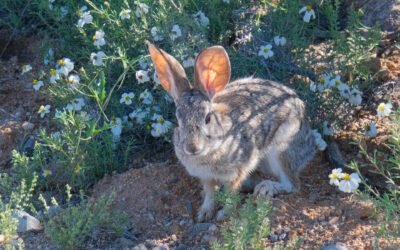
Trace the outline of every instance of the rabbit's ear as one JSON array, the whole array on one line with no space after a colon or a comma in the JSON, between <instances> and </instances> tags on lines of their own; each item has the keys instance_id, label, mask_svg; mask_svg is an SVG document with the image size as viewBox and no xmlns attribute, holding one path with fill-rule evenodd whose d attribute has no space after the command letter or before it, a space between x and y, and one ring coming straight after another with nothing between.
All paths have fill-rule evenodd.
<instances>
[{"instance_id":1,"label":"rabbit's ear","mask_svg":"<svg viewBox=\"0 0 400 250\"><path fill-rule=\"evenodd\" d=\"M195 63L195 87L204 93L211 100L216 93L224 89L230 78L231 69L228 55L222 46L213 46L202 51L198 56Z\"/></svg>"},{"instance_id":2,"label":"rabbit's ear","mask_svg":"<svg viewBox=\"0 0 400 250\"><path fill-rule=\"evenodd\" d=\"M182 93L186 90L190 89L190 85L185 72L183 68L179 62L175 58L164 51L158 48L154 45L147 41L146 42L149 49L151 57L154 63L156 71L162 85L171 95L175 101L179 99Z\"/></svg>"}]
</instances>

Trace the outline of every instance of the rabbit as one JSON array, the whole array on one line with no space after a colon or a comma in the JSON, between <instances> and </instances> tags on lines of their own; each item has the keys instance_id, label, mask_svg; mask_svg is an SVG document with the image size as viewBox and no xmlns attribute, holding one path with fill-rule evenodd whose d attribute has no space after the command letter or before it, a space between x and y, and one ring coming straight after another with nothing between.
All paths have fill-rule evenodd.
<instances>
[{"instance_id":1,"label":"rabbit","mask_svg":"<svg viewBox=\"0 0 400 250\"><path fill-rule=\"evenodd\" d=\"M200 52L195 62L194 71L194 85L190 84L183 67L174 57L147 41L146 42L158 76L162 85L172 97L176 106L176 116L178 124L174 131L173 143L176 155L189 174L200 179L203 186L204 200L198 211L197 217L198 221L209 220L214 216L214 202L213 195L219 183L228 183L233 190L239 190L243 182L256 170L271 174L279 178L279 182L270 180L263 180L254 187L254 196L265 195L273 196L277 194L295 192L299 190L299 173L313 157L316 151L316 146L312 132L305 116L305 105L293 90L279 83L267 80L252 78L244 78L229 83L231 70L229 57L223 47L219 46L210 47Z\"/></svg>"}]
</instances>

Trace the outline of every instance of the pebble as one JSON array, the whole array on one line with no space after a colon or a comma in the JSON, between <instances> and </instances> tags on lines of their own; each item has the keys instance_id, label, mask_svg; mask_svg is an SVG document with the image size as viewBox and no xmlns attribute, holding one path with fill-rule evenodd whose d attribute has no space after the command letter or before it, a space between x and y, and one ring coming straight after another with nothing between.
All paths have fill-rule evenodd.
<instances>
[{"instance_id":1,"label":"pebble","mask_svg":"<svg viewBox=\"0 0 400 250\"><path fill-rule=\"evenodd\" d=\"M286 238L287 234L285 232L279 235L279 240L284 240Z\"/></svg>"},{"instance_id":2,"label":"pebble","mask_svg":"<svg viewBox=\"0 0 400 250\"><path fill-rule=\"evenodd\" d=\"M134 244L132 240L131 240L123 237L118 239L117 238L116 243L119 247L124 248L132 246Z\"/></svg>"},{"instance_id":3,"label":"pebble","mask_svg":"<svg viewBox=\"0 0 400 250\"><path fill-rule=\"evenodd\" d=\"M185 204L188 212L190 213L188 214L192 214L193 209L192 208L192 202L191 204L190 200L186 200Z\"/></svg>"},{"instance_id":4,"label":"pebble","mask_svg":"<svg viewBox=\"0 0 400 250\"><path fill-rule=\"evenodd\" d=\"M194 233L194 234L202 232L208 231L210 227L214 225L213 223L197 223L193 225L187 229L187 232L190 233Z\"/></svg>"},{"instance_id":5,"label":"pebble","mask_svg":"<svg viewBox=\"0 0 400 250\"><path fill-rule=\"evenodd\" d=\"M153 215L150 213L147 214L150 220L154 220L155 219Z\"/></svg>"},{"instance_id":6,"label":"pebble","mask_svg":"<svg viewBox=\"0 0 400 250\"><path fill-rule=\"evenodd\" d=\"M27 153L28 156L31 156L33 153L34 148L35 144L35 140L33 136L30 136L26 141L24 144L23 148L23 152Z\"/></svg>"},{"instance_id":7,"label":"pebble","mask_svg":"<svg viewBox=\"0 0 400 250\"><path fill-rule=\"evenodd\" d=\"M270 242L273 243L277 241L277 239L278 241L277 236L273 235L270 235L269 238Z\"/></svg>"},{"instance_id":8,"label":"pebble","mask_svg":"<svg viewBox=\"0 0 400 250\"><path fill-rule=\"evenodd\" d=\"M320 250L350 250L342 243L332 243L334 244L325 245L320 248Z\"/></svg>"},{"instance_id":9,"label":"pebble","mask_svg":"<svg viewBox=\"0 0 400 250\"><path fill-rule=\"evenodd\" d=\"M185 220L181 220L179 223L180 226L183 226L185 224Z\"/></svg>"},{"instance_id":10,"label":"pebble","mask_svg":"<svg viewBox=\"0 0 400 250\"><path fill-rule=\"evenodd\" d=\"M171 235L171 240L176 241L178 240L177 236L174 234Z\"/></svg>"},{"instance_id":11,"label":"pebble","mask_svg":"<svg viewBox=\"0 0 400 250\"><path fill-rule=\"evenodd\" d=\"M223 220L224 219L224 215L225 213L223 209L222 209L218 211L216 215L216 220L219 221Z\"/></svg>"},{"instance_id":12,"label":"pebble","mask_svg":"<svg viewBox=\"0 0 400 250\"><path fill-rule=\"evenodd\" d=\"M181 243L181 245L180 243L176 249L177 250L185 250L189 248L184 244Z\"/></svg>"},{"instance_id":13,"label":"pebble","mask_svg":"<svg viewBox=\"0 0 400 250\"><path fill-rule=\"evenodd\" d=\"M132 250L148 250L148 248L142 243L132 248Z\"/></svg>"},{"instance_id":14,"label":"pebble","mask_svg":"<svg viewBox=\"0 0 400 250\"><path fill-rule=\"evenodd\" d=\"M335 216L336 217L331 218L328 223L331 225L335 224L339 221L339 217Z\"/></svg>"},{"instance_id":15,"label":"pebble","mask_svg":"<svg viewBox=\"0 0 400 250\"><path fill-rule=\"evenodd\" d=\"M18 220L18 223L17 232L26 232L32 230L41 230L44 228L43 227L38 219L37 219L24 211L18 211L12 214L12 216Z\"/></svg>"},{"instance_id":16,"label":"pebble","mask_svg":"<svg viewBox=\"0 0 400 250\"><path fill-rule=\"evenodd\" d=\"M169 250L169 249L168 245L164 244L163 245L157 246L151 249L154 250Z\"/></svg>"},{"instance_id":17,"label":"pebble","mask_svg":"<svg viewBox=\"0 0 400 250\"><path fill-rule=\"evenodd\" d=\"M323 226L325 226L329 223L326 221L321 221L321 223L319 223Z\"/></svg>"}]
</instances>

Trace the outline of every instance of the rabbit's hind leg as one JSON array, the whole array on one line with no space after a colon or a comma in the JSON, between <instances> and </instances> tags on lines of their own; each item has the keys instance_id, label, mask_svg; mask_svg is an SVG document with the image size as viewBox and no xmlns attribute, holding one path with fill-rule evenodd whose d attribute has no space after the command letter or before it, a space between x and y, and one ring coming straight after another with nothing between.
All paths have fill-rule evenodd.
<instances>
[{"instance_id":1,"label":"rabbit's hind leg","mask_svg":"<svg viewBox=\"0 0 400 250\"><path fill-rule=\"evenodd\" d=\"M295 188L288 176L280 159L280 153L277 147L272 144L268 151L267 156L268 169L261 168L261 170L272 173L280 179L280 182L269 180L264 180L259 183L254 189L254 195L257 196L264 195L273 196L280 193L287 193L292 192Z\"/></svg>"}]
</instances>

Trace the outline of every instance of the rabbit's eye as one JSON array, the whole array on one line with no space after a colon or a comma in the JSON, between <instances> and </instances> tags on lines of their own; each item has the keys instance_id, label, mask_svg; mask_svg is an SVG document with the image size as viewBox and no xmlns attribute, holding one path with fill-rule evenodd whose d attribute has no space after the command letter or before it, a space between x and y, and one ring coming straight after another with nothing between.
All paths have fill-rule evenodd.
<instances>
[{"instance_id":1,"label":"rabbit's eye","mask_svg":"<svg viewBox=\"0 0 400 250\"><path fill-rule=\"evenodd\" d=\"M209 124L210 122L210 118L211 118L210 114L207 114L205 118L205 124Z\"/></svg>"}]
</instances>

